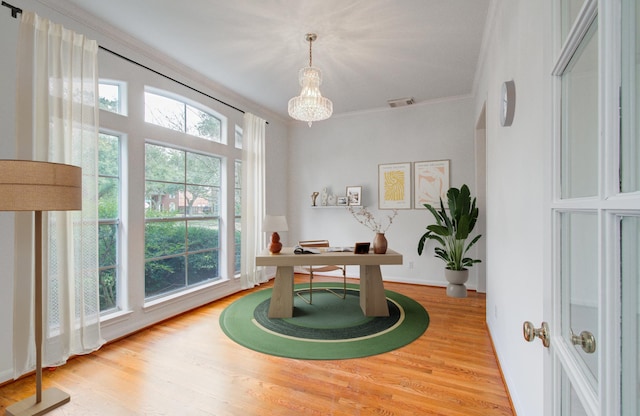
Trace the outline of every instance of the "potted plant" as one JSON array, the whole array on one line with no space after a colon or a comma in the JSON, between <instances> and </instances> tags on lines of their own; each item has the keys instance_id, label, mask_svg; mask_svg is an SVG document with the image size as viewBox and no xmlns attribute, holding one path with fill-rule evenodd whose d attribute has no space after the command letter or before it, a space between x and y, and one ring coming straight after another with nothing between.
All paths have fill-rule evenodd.
<instances>
[{"instance_id":1,"label":"potted plant","mask_svg":"<svg viewBox=\"0 0 640 416\"><path fill-rule=\"evenodd\" d=\"M427 240L435 240L440 246L435 248L435 256L446 262L445 275L448 281L447 294L454 297L466 297L466 288L464 284L468 278L468 268L482 260L465 257L469 249L480 239L481 235L477 235L467 245L467 240L474 228L478 217L478 209L476 205L476 198L471 198L470 191L466 184L459 189L452 187L447 192L448 207L446 210L440 197L440 209L436 210L431 204L423 204L432 214L437 222L426 227L427 231L419 240L417 251L420 256L424 250Z\"/></svg>"}]
</instances>

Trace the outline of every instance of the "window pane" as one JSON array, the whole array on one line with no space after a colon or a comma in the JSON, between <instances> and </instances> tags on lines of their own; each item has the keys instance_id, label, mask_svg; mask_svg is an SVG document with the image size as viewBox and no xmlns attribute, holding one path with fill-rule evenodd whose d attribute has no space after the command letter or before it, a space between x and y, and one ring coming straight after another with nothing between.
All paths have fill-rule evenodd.
<instances>
[{"instance_id":1,"label":"window pane","mask_svg":"<svg viewBox=\"0 0 640 416\"><path fill-rule=\"evenodd\" d=\"M562 335L570 345L572 333L578 335L583 331L587 331L593 334L596 339L600 339L600 332L598 324L599 308L598 269L598 216L594 213L571 212L561 214L561 246L562 312ZM579 346L574 345L576 356L583 361L597 382L598 378L598 353L588 354Z\"/></svg>"},{"instance_id":2,"label":"window pane","mask_svg":"<svg viewBox=\"0 0 640 416\"><path fill-rule=\"evenodd\" d=\"M241 214L241 190L236 188L235 193L235 200L234 204L235 216L240 216Z\"/></svg>"},{"instance_id":3,"label":"window pane","mask_svg":"<svg viewBox=\"0 0 640 416\"><path fill-rule=\"evenodd\" d=\"M218 251L209 251L195 254L189 254L188 258L189 260L189 265L188 284L191 285L203 282L209 280L214 280L219 278L218 261Z\"/></svg>"},{"instance_id":4,"label":"window pane","mask_svg":"<svg viewBox=\"0 0 640 416\"><path fill-rule=\"evenodd\" d=\"M585 2L585 0L562 0L562 8L561 12L562 22L562 38L563 42L566 39L569 32L577 17L580 10Z\"/></svg>"},{"instance_id":5,"label":"window pane","mask_svg":"<svg viewBox=\"0 0 640 416\"><path fill-rule=\"evenodd\" d=\"M151 93L145 91L145 121L157 125L177 131L185 132L185 104L174 99Z\"/></svg>"},{"instance_id":6,"label":"window pane","mask_svg":"<svg viewBox=\"0 0 640 416\"><path fill-rule=\"evenodd\" d=\"M102 133L99 133L99 175L106 176L112 176L116 177L119 176L119 137Z\"/></svg>"},{"instance_id":7,"label":"window pane","mask_svg":"<svg viewBox=\"0 0 640 416\"><path fill-rule=\"evenodd\" d=\"M145 191L145 214L146 218L171 218L183 215L185 206L184 191L184 184L167 183L151 181L147 181Z\"/></svg>"},{"instance_id":8,"label":"window pane","mask_svg":"<svg viewBox=\"0 0 640 416\"><path fill-rule=\"evenodd\" d=\"M189 252L211 249L217 249L220 247L219 240L219 220L210 220L194 221L192 220L188 222L188 248Z\"/></svg>"},{"instance_id":9,"label":"window pane","mask_svg":"<svg viewBox=\"0 0 640 416\"><path fill-rule=\"evenodd\" d=\"M99 224L99 267L114 266L117 264L117 224Z\"/></svg>"},{"instance_id":10,"label":"window pane","mask_svg":"<svg viewBox=\"0 0 640 416\"><path fill-rule=\"evenodd\" d=\"M563 392L561 396L562 401L561 404L561 416L588 416L588 414L584 408L575 390L566 373L562 370L561 379L561 388Z\"/></svg>"},{"instance_id":11,"label":"window pane","mask_svg":"<svg viewBox=\"0 0 640 416\"><path fill-rule=\"evenodd\" d=\"M186 287L185 272L185 256L178 256L166 259L152 261L148 261L145 266L145 295L147 298L167 293L170 293Z\"/></svg>"},{"instance_id":12,"label":"window pane","mask_svg":"<svg viewBox=\"0 0 640 416\"><path fill-rule=\"evenodd\" d=\"M598 54L597 23L594 21L583 43L583 47L576 52L562 78L562 193L562 198L577 198L597 195L598 191L598 90Z\"/></svg>"},{"instance_id":13,"label":"window pane","mask_svg":"<svg viewBox=\"0 0 640 416\"><path fill-rule=\"evenodd\" d=\"M623 336L622 355L622 374L621 378L623 415L637 415L640 411L640 359L640 217L623 217L621 221L621 251L622 307L622 332Z\"/></svg>"},{"instance_id":14,"label":"window pane","mask_svg":"<svg viewBox=\"0 0 640 416\"><path fill-rule=\"evenodd\" d=\"M622 31L623 52L622 59L622 80L621 97L622 107L620 168L621 184L620 188L622 192L632 192L640 190L640 5L635 1L626 1L624 5Z\"/></svg>"},{"instance_id":15,"label":"window pane","mask_svg":"<svg viewBox=\"0 0 640 416\"><path fill-rule=\"evenodd\" d=\"M103 177L99 177L98 181L99 193L99 219L117 219L119 216L118 210L119 190L119 178Z\"/></svg>"},{"instance_id":16,"label":"window pane","mask_svg":"<svg viewBox=\"0 0 640 416\"><path fill-rule=\"evenodd\" d=\"M99 85L99 108L107 111L122 114L121 95L121 90L120 85L111 83L104 83L100 82Z\"/></svg>"},{"instance_id":17,"label":"window pane","mask_svg":"<svg viewBox=\"0 0 640 416\"><path fill-rule=\"evenodd\" d=\"M218 142L221 142L221 120L212 115L193 107L187 105L186 117L187 129L186 133L199 137Z\"/></svg>"},{"instance_id":18,"label":"window pane","mask_svg":"<svg viewBox=\"0 0 640 416\"><path fill-rule=\"evenodd\" d=\"M186 250L186 226L184 221L165 221L157 222L147 223L145 227L145 252L146 258L155 258L184 253Z\"/></svg>"},{"instance_id":19,"label":"window pane","mask_svg":"<svg viewBox=\"0 0 640 416\"><path fill-rule=\"evenodd\" d=\"M242 131L238 128L236 128L235 133L235 147L241 149L242 149L243 145L243 135Z\"/></svg>"},{"instance_id":20,"label":"window pane","mask_svg":"<svg viewBox=\"0 0 640 416\"><path fill-rule=\"evenodd\" d=\"M99 213L98 246L99 281L100 311L104 312L116 309L118 305L117 292L119 285L119 236L118 232L120 219L119 212L120 190L120 156L119 137L112 135L100 133L98 142L99 154L98 173L98 207Z\"/></svg>"},{"instance_id":21,"label":"window pane","mask_svg":"<svg viewBox=\"0 0 640 416\"><path fill-rule=\"evenodd\" d=\"M100 312L115 309L117 306L117 288L116 271L113 267L99 272L99 280L100 288L99 292L100 302Z\"/></svg>"},{"instance_id":22,"label":"window pane","mask_svg":"<svg viewBox=\"0 0 640 416\"><path fill-rule=\"evenodd\" d=\"M235 162L235 167L234 174L235 178L234 182L235 184L235 188L238 189L242 188L242 162L237 160Z\"/></svg>"},{"instance_id":23,"label":"window pane","mask_svg":"<svg viewBox=\"0 0 640 416\"><path fill-rule=\"evenodd\" d=\"M219 193L217 188L201 186L196 186L188 185L185 202L186 206L186 216L219 216Z\"/></svg>"},{"instance_id":24,"label":"window pane","mask_svg":"<svg viewBox=\"0 0 640 416\"><path fill-rule=\"evenodd\" d=\"M183 151L162 146L146 144L145 167L145 175L147 180L160 180L166 182L184 182L185 168L185 152Z\"/></svg>"},{"instance_id":25,"label":"window pane","mask_svg":"<svg viewBox=\"0 0 640 416\"><path fill-rule=\"evenodd\" d=\"M241 219L236 217L235 222L235 239L234 243L235 245L235 249L234 266L235 274L239 274L241 270Z\"/></svg>"},{"instance_id":26,"label":"window pane","mask_svg":"<svg viewBox=\"0 0 640 416\"><path fill-rule=\"evenodd\" d=\"M242 211L242 162L236 159L235 164L235 187L234 210L235 219L234 240L234 270L236 275L241 273L241 229L242 217L241 219Z\"/></svg>"},{"instance_id":27,"label":"window pane","mask_svg":"<svg viewBox=\"0 0 640 416\"><path fill-rule=\"evenodd\" d=\"M220 158L193 153L187 153L187 183L199 185L213 185L218 186L220 183L220 176L221 162Z\"/></svg>"}]
</instances>

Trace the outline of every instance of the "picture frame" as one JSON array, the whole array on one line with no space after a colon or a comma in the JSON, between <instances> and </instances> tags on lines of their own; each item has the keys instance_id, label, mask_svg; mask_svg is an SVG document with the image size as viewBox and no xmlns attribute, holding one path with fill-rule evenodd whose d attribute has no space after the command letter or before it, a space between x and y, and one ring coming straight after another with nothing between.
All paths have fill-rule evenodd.
<instances>
[{"instance_id":1,"label":"picture frame","mask_svg":"<svg viewBox=\"0 0 640 416\"><path fill-rule=\"evenodd\" d=\"M447 204L447 192L450 186L450 160L437 160L431 161L414 162L414 209L426 209L425 204L433 205L437 210L440 206L440 199L441 197L446 208Z\"/></svg>"},{"instance_id":2,"label":"picture frame","mask_svg":"<svg viewBox=\"0 0 640 416\"><path fill-rule=\"evenodd\" d=\"M346 194L347 202L349 206L362 206L362 186L346 186Z\"/></svg>"},{"instance_id":3,"label":"picture frame","mask_svg":"<svg viewBox=\"0 0 640 416\"><path fill-rule=\"evenodd\" d=\"M411 162L402 163L379 164L378 169L378 205L379 209L411 209L412 190Z\"/></svg>"},{"instance_id":4,"label":"picture frame","mask_svg":"<svg viewBox=\"0 0 640 416\"><path fill-rule=\"evenodd\" d=\"M368 254L370 249L370 243L368 242L356 242L354 246L354 254Z\"/></svg>"},{"instance_id":5,"label":"picture frame","mask_svg":"<svg viewBox=\"0 0 640 416\"><path fill-rule=\"evenodd\" d=\"M336 205L339 206L348 206L348 197L346 196L338 196L337 198Z\"/></svg>"}]
</instances>

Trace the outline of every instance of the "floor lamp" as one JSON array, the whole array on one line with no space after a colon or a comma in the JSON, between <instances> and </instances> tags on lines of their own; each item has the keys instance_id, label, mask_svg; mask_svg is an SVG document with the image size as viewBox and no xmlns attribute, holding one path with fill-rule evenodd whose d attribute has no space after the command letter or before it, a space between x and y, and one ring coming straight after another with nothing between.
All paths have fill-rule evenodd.
<instances>
[{"instance_id":1,"label":"floor lamp","mask_svg":"<svg viewBox=\"0 0 640 416\"><path fill-rule=\"evenodd\" d=\"M74 166L54 163L20 160L0 160L0 211L35 211L35 226L34 230L35 250L35 332L36 354L36 394L6 408L6 416L23 416L42 415L70 401L70 395L56 388L42 390L43 295L42 290L42 211L57 211L80 210L82 203L81 181L82 182L81 168Z\"/></svg>"}]
</instances>

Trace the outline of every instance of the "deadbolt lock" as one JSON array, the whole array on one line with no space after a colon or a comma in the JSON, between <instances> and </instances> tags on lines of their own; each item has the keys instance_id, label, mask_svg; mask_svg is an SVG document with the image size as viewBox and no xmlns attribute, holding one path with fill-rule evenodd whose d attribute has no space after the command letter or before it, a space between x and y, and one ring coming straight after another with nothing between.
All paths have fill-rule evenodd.
<instances>
[{"instance_id":1,"label":"deadbolt lock","mask_svg":"<svg viewBox=\"0 0 640 416\"><path fill-rule=\"evenodd\" d=\"M523 335L526 341L530 342L534 341L536 337L540 338L542 340L544 347L549 347L550 343L550 337L548 324L542 321L541 328L536 329L533 323L526 321L523 325Z\"/></svg>"},{"instance_id":2,"label":"deadbolt lock","mask_svg":"<svg viewBox=\"0 0 640 416\"><path fill-rule=\"evenodd\" d=\"M571 334L571 342L575 345L580 345L585 352L590 354L595 352L596 348L596 340L593 334L587 331L582 331L579 335Z\"/></svg>"}]
</instances>

